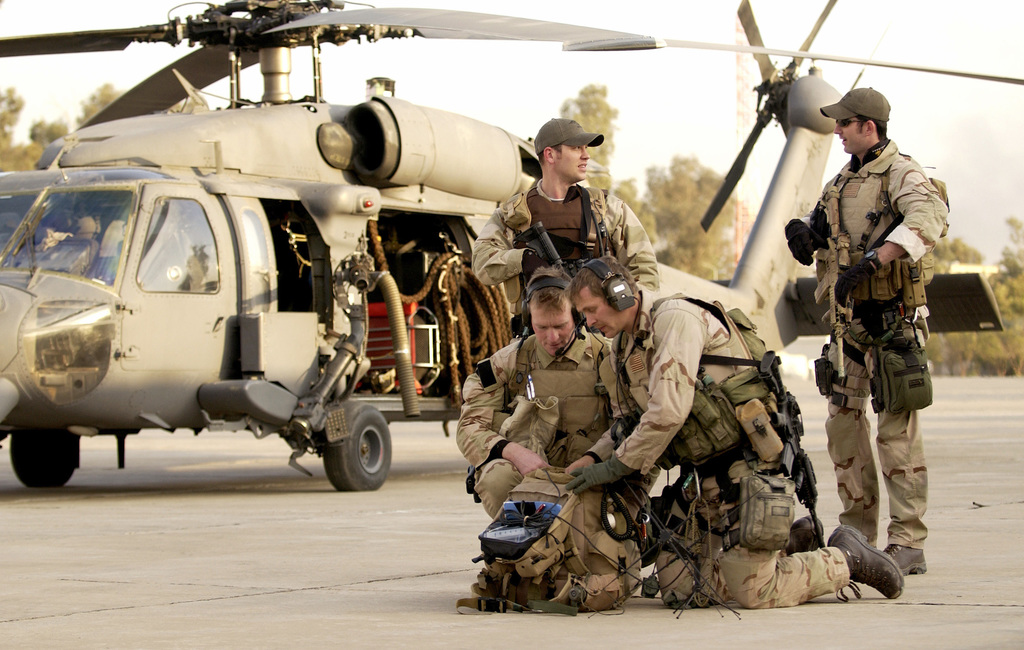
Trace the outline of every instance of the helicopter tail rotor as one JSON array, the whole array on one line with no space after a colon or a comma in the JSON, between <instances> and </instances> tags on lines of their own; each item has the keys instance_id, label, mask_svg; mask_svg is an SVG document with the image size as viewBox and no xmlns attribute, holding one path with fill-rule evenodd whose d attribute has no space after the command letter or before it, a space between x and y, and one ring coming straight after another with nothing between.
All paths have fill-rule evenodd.
<instances>
[{"instance_id":1,"label":"helicopter tail rotor","mask_svg":"<svg viewBox=\"0 0 1024 650\"><path fill-rule=\"evenodd\" d=\"M772 119L778 120L785 128L789 128L785 119L788 91L797 75L797 71L803 59L796 56L784 70L777 69L764 51L754 51L753 55L758 63L762 78L762 84L758 86L759 104L754 127L702 218L701 225L704 230L708 231L729 198L741 178L756 141ZM737 14L751 47L762 50L764 46L749 0L742 0L738 9ZM830 0L799 50L806 53L837 0Z\"/></svg>"}]
</instances>

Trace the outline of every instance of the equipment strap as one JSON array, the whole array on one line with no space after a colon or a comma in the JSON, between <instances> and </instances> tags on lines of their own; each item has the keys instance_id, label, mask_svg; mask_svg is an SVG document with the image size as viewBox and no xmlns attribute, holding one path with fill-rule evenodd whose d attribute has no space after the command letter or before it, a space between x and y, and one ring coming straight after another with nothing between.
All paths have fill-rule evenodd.
<instances>
[{"instance_id":1,"label":"equipment strap","mask_svg":"<svg viewBox=\"0 0 1024 650\"><path fill-rule=\"evenodd\" d=\"M561 614L571 616L577 616L578 608L574 606L561 604L553 601L529 600L526 606L521 605L513 601L504 598L484 597L459 598L456 602L457 613L470 614L478 612L493 613L519 612L526 613L532 612Z\"/></svg>"},{"instance_id":2,"label":"equipment strap","mask_svg":"<svg viewBox=\"0 0 1024 650\"><path fill-rule=\"evenodd\" d=\"M456 608L459 613L487 612L488 613L504 613L509 611L518 612L526 612L527 608L513 601L503 598L474 597L470 598L461 598L456 601Z\"/></svg>"},{"instance_id":3,"label":"equipment strap","mask_svg":"<svg viewBox=\"0 0 1024 650\"><path fill-rule=\"evenodd\" d=\"M760 366L760 361L738 357L734 357L715 355L702 355L699 362L703 365L724 365L747 366Z\"/></svg>"}]
</instances>

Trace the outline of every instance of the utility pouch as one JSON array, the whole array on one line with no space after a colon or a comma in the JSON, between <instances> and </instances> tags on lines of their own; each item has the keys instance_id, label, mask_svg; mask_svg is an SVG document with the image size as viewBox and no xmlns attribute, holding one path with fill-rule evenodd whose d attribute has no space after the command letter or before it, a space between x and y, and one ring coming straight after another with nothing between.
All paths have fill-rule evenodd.
<instances>
[{"instance_id":1,"label":"utility pouch","mask_svg":"<svg viewBox=\"0 0 1024 650\"><path fill-rule=\"evenodd\" d=\"M725 397L718 397L698 387L695 393L690 415L684 422L657 463L661 468L669 469L686 461L698 464L737 446L742 438L741 428L735 416L734 408Z\"/></svg>"},{"instance_id":2,"label":"utility pouch","mask_svg":"<svg viewBox=\"0 0 1024 650\"><path fill-rule=\"evenodd\" d=\"M782 476L755 475L744 477L740 480L739 525L739 546L752 550L774 551L784 549L788 542L795 509L795 485L793 481Z\"/></svg>"},{"instance_id":3,"label":"utility pouch","mask_svg":"<svg viewBox=\"0 0 1024 650\"><path fill-rule=\"evenodd\" d=\"M771 424L771 418L764 404L758 398L736 407L736 415L752 446L761 460L767 463L772 463L779 460L783 445L780 437Z\"/></svg>"},{"instance_id":4,"label":"utility pouch","mask_svg":"<svg viewBox=\"0 0 1024 650\"><path fill-rule=\"evenodd\" d=\"M901 265L901 270L903 277L903 289L902 296L904 305L909 309L914 309L925 305L927 301L925 286L930 283L934 274L934 257L932 253L928 253L915 263Z\"/></svg>"},{"instance_id":5,"label":"utility pouch","mask_svg":"<svg viewBox=\"0 0 1024 650\"><path fill-rule=\"evenodd\" d=\"M814 366L815 382L820 394L827 397L831 396L833 392L833 380L835 372L833 365L828 356L829 349L829 345L827 344L823 347L821 356L814 361Z\"/></svg>"},{"instance_id":6,"label":"utility pouch","mask_svg":"<svg viewBox=\"0 0 1024 650\"><path fill-rule=\"evenodd\" d=\"M877 413L883 411L895 414L923 409L932 403L933 395L932 382L928 368L926 350L922 347L912 346L904 348L890 349L876 348L874 375L871 381L872 403L873 410Z\"/></svg>"}]
</instances>

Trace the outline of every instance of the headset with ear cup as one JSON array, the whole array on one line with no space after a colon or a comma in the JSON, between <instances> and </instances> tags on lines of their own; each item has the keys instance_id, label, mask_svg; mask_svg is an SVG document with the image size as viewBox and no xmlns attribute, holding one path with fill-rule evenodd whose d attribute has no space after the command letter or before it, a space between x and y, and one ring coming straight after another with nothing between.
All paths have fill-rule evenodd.
<instances>
[{"instance_id":1,"label":"headset with ear cup","mask_svg":"<svg viewBox=\"0 0 1024 650\"><path fill-rule=\"evenodd\" d=\"M611 270L607 264L597 258L586 261L582 268L588 269L596 275L601 282L604 297L608 304L618 311L622 311L631 307L636 303L636 298L628 283L622 275Z\"/></svg>"}]
</instances>

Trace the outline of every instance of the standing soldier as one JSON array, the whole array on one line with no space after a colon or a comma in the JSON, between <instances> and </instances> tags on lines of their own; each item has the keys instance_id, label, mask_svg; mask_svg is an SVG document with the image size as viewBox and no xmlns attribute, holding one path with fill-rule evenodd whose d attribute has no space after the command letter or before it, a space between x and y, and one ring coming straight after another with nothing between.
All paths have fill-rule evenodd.
<instances>
[{"instance_id":1,"label":"standing soldier","mask_svg":"<svg viewBox=\"0 0 1024 650\"><path fill-rule=\"evenodd\" d=\"M851 90L837 103L821 108L821 114L836 120L835 132L852 158L827 185L813 213L786 224L786 237L794 257L805 266L817 259L819 303L832 292L833 338L818 366L818 386L829 398L827 422L828 450L834 464L843 508L839 521L860 530L872 544L876 543L879 514L879 486L870 443L870 424L865 414L870 394L878 419L877 449L889 499L888 554L896 560L904 575L926 573L923 545L928 532L923 520L927 504L927 476L918 411L932 401L924 348L927 335L924 285L932 278L931 250L945 231L948 212L943 196L917 163L901 153L886 134L890 105L883 95L870 88ZM909 399L900 399L901 391L890 386L902 383Z\"/></svg>"},{"instance_id":2,"label":"standing soldier","mask_svg":"<svg viewBox=\"0 0 1024 650\"><path fill-rule=\"evenodd\" d=\"M768 390L751 364L752 351L736 322L719 306L678 296L661 299L636 284L628 270L611 257L587 262L569 286L570 298L591 327L612 338L612 359L619 382L617 397L625 401L621 410L635 414L635 425L608 432L589 453L569 468L578 477L565 487L577 492L637 473L648 475L656 468L686 467L683 476L698 486L692 502L711 534L695 552L704 578L714 587L710 597L724 602L732 598L745 608L788 607L846 587L853 580L873 587L892 599L902 594L903 578L892 559L867 543L863 535L851 527L841 526L831 535L828 547L782 557L780 551L788 541L793 509L792 482L778 475L779 453L765 459L741 433L732 401L752 403L757 392L769 404ZM659 559L658 576L663 602L672 607L687 605L696 576L690 575L690 584L682 586L687 571L673 571ZM774 502L758 512L757 507L765 496ZM722 406L723 394L731 405ZM686 490L690 481L679 482Z\"/></svg>"},{"instance_id":3,"label":"standing soldier","mask_svg":"<svg viewBox=\"0 0 1024 650\"><path fill-rule=\"evenodd\" d=\"M474 467L471 482L490 518L496 517L509 493L529 472L547 466L564 467L582 456L608 427L608 395L600 379L598 369L607 352L607 341L582 329L565 291L569 277L560 268L539 269L527 290L526 314L534 334L515 341L479 364L475 372L466 379L463 392L465 400L457 428L457 443L464 456Z\"/></svg>"},{"instance_id":4,"label":"standing soldier","mask_svg":"<svg viewBox=\"0 0 1024 650\"><path fill-rule=\"evenodd\" d=\"M472 258L473 272L487 285L503 283L514 314L520 312L520 295L536 270L560 260L571 277L583 261L603 255L612 255L630 270L642 285L657 290L660 282L654 250L646 232L634 213L622 200L601 190L590 190L578 184L585 179L589 158L586 148L603 144L604 135L586 132L575 120L559 118L549 121L541 127L534 141L543 176L529 191L514 194L496 210L474 243ZM553 260L538 241L538 224L546 233L559 260Z\"/></svg>"}]
</instances>

